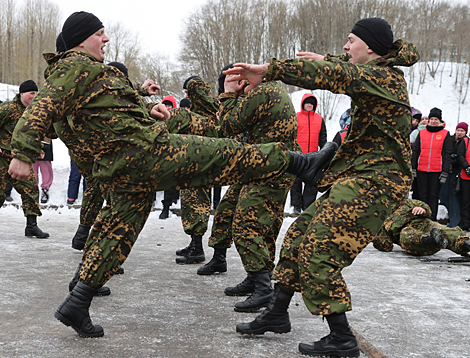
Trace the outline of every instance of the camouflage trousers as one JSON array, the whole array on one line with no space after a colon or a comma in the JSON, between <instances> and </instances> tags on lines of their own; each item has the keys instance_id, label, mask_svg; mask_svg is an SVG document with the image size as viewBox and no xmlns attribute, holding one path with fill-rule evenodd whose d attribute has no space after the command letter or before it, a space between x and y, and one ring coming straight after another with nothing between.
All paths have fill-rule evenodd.
<instances>
[{"instance_id":1,"label":"camouflage trousers","mask_svg":"<svg viewBox=\"0 0 470 358\"><path fill-rule=\"evenodd\" d=\"M316 315L327 315L351 310L351 296L341 273L342 269L350 265L358 254L371 242L387 217L405 198L408 192L400 187L393 188L373 180L360 177L339 179L329 190L301 214L288 230L283 241L279 262L273 275L274 279L282 286L289 290L300 292L309 311Z\"/></svg>"},{"instance_id":2,"label":"camouflage trousers","mask_svg":"<svg viewBox=\"0 0 470 358\"><path fill-rule=\"evenodd\" d=\"M42 216L39 205L39 191L36 177L32 165L28 178L24 181L20 181L12 178L8 173L9 166L12 158L0 157L0 207L3 205L6 198L5 191L8 182L10 182L15 189L20 194L22 201L22 208L25 216Z\"/></svg>"},{"instance_id":3,"label":"camouflage trousers","mask_svg":"<svg viewBox=\"0 0 470 358\"><path fill-rule=\"evenodd\" d=\"M276 242L284 217L284 205L290 186L282 188L274 188L268 185L261 186L249 185L232 185L227 191L217 208L214 218L214 222L211 236L209 240L209 246L216 247L230 247L232 238L247 272L257 272L265 269L272 271L274 267L276 248Z\"/></svg>"},{"instance_id":4,"label":"camouflage trousers","mask_svg":"<svg viewBox=\"0 0 470 358\"><path fill-rule=\"evenodd\" d=\"M209 198L210 189L202 188L195 188L193 189L185 189L181 190L181 214L184 231L187 235L202 236L207 232L208 222L210 215L210 196Z\"/></svg>"},{"instance_id":5,"label":"camouflage trousers","mask_svg":"<svg viewBox=\"0 0 470 358\"><path fill-rule=\"evenodd\" d=\"M84 193L80 213L80 224L92 226L95 222L102 207L105 199L103 190L101 189L100 184L97 180L90 177L85 178L86 182L86 189Z\"/></svg>"},{"instance_id":6,"label":"camouflage trousers","mask_svg":"<svg viewBox=\"0 0 470 358\"><path fill-rule=\"evenodd\" d=\"M401 230L399 238L395 243L408 253L417 256L424 256L433 255L442 249L436 246L424 245L421 242L423 235L429 235L432 228L438 228L442 236L448 240L448 244L447 249L461 255L467 254L467 252L464 248L464 242L469 239L465 232L460 227L450 228L433 221L427 218L423 218L419 225L405 227ZM394 242L382 228L374 241L374 247L381 251L392 251Z\"/></svg>"},{"instance_id":7,"label":"camouflage trousers","mask_svg":"<svg viewBox=\"0 0 470 358\"><path fill-rule=\"evenodd\" d=\"M240 182L245 183L274 181L282 175L288 164L289 156L286 146L280 143L253 146L229 140L190 136L167 134L162 133L156 140L152 149L127 172L110 180L101 182L103 190L107 192L107 204L102 210L91 232L84 251L83 263L80 273L80 281L92 287L99 288L111 277L127 258L148 217L157 190L165 190L195 187L204 187L229 185Z\"/></svg>"}]
</instances>

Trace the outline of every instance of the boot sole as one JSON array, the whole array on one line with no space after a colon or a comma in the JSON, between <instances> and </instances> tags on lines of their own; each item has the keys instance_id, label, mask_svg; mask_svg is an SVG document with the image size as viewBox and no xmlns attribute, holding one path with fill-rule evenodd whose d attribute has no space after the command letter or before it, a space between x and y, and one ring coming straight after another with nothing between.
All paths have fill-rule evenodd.
<instances>
[{"instance_id":1,"label":"boot sole","mask_svg":"<svg viewBox=\"0 0 470 358\"><path fill-rule=\"evenodd\" d=\"M71 326L77 333L80 337L87 338L98 338L104 336L104 331L93 334L88 334L81 331L78 327L74 325L72 321L71 321L60 313L61 312L57 311L54 314L55 318L57 319L66 326L69 327Z\"/></svg>"},{"instance_id":2,"label":"boot sole","mask_svg":"<svg viewBox=\"0 0 470 358\"><path fill-rule=\"evenodd\" d=\"M254 292L254 290L249 292L233 293L229 293L225 291L224 292L225 295L230 296L235 296L239 297L244 296L248 296Z\"/></svg>"},{"instance_id":3,"label":"boot sole","mask_svg":"<svg viewBox=\"0 0 470 358\"><path fill-rule=\"evenodd\" d=\"M227 272L227 268L219 270L205 271L199 271L198 269L197 274L200 275L211 275L217 273L223 273Z\"/></svg>"},{"instance_id":4,"label":"boot sole","mask_svg":"<svg viewBox=\"0 0 470 358\"><path fill-rule=\"evenodd\" d=\"M266 308L267 307L269 303L267 303L256 307L244 308L242 308L234 307L234 311L237 312L247 313L260 312L262 308Z\"/></svg>"},{"instance_id":5,"label":"boot sole","mask_svg":"<svg viewBox=\"0 0 470 358\"><path fill-rule=\"evenodd\" d=\"M338 350L325 352L321 352L309 350L310 345L305 345L301 343L299 345L299 352L305 355L313 356L318 357L329 357L340 358L347 357L345 358L354 357L360 357L360 348L348 350Z\"/></svg>"},{"instance_id":6,"label":"boot sole","mask_svg":"<svg viewBox=\"0 0 470 358\"><path fill-rule=\"evenodd\" d=\"M280 326L273 326L261 327L258 329L251 330L247 331L241 330L237 325L236 329L236 332L241 334L254 335L260 335L265 333L266 332L272 332L277 334L281 334L288 333L291 331L291 326L290 322Z\"/></svg>"},{"instance_id":7,"label":"boot sole","mask_svg":"<svg viewBox=\"0 0 470 358\"><path fill-rule=\"evenodd\" d=\"M49 238L49 234L48 236L39 236L32 234L25 234L26 237L35 237L39 239L44 239Z\"/></svg>"},{"instance_id":8,"label":"boot sole","mask_svg":"<svg viewBox=\"0 0 470 358\"><path fill-rule=\"evenodd\" d=\"M176 261L177 264L185 265L186 264L197 264L205 261L205 258L201 259L194 259L188 260L184 262L180 262Z\"/></svg>"}]
</instances>

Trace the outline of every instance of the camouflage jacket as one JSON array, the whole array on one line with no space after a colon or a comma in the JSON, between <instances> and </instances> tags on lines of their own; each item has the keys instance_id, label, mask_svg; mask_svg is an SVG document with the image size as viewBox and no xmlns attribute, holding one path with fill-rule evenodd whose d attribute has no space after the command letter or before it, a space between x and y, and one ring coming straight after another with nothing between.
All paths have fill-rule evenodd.
<instances>
[{"instance_id":1,"label":"camouflage jacket","mask_svg":"<svg viewBox=\"0 0 470 358\"><path fill-rule=\"evenodd\" d=\"M74 135L75 146L87 144L87 150L93 158L93 175L101 180L109 180L132 166L143 157L153 145L155 139L162 131L167 132L166 125L151 118L148 111L149 104L144 103L141 97L121 71L97 61L85 53L70 51L62 54L46 54L45 57L49 65L46 71L47 78L43 86L16 126L12 141L14 157L26 162L34 162L34 156L40 153L40 140L48 129L56 123L62 121ZM81 148L74 148L77 154ZM67 124L63 121L67 117Z\"/></svg>"},{"instance_id":2,"label":"camouflage jacket","mask_svg":"<svg viewBox=\"0 0 470 358\"><path fill-rule=\"evenodd\" d=\"M401 230L408 226L417 229L422 225L424 219L429 218L431 214L430 207L422 201L410 199L406 199L403 204L390 215L386 219L379 233L384 232L389 236L393 243L398 244L399 242ZM426 210L426 213L422 215L414 215L412 211L414 207L420 207Z\"/></svg>"},{"instance_id":3,"label":"camouflage jacket","mask_svg":"<svg viewBox=\"0 0 470 358\"><path fill-rule=\"evenodd\" d=\"M213 137L218 137L218 130L215 126L212 120L192 112L192 111L185 108L180 107L180 108L171 109L170 111L171 117L166 123L169 133L180 134L185 134L202 136Z\"/></svg>"},{"instance_id":4,"label":"camouflage jacket","mask_svg":"<svg viewBox=\"0 0 470 358\"><path fill-rule=\"evenodd\" d=\"M12 151L11 142L14 128L18 122L26 108L21 101L19 93L10 101L6 101L0 104L0 146L3 150Z\"/></svg>"},{"instance_id":5,"label":"camouflage jacket","mask_svg":"<svg viewBox=\"0 0 470 358\"><path fill-rule=\"evenodd\" d=\"M217 100L210 95L211 91L211 86L199 78L194 78L189 81L187 86L188 90L188 97L191 101L191 111L200 115L208 118L214 122L218 126L218 122L216 114L219 110L219 105Z\"/></svg>"},{"instance_id":6,"label":"camouflage jacket","mask_svg":"<svg viewBox=\"0 0 470 358\"><path fill-rule=\"evenodd\" d=\"M219 112L220 118L220 126L225 135L229 137L235 137L241 134L247 137L246 142L250 144L257 144L279 142L284 142L289 149L295 151L301 150L296 140L298 127L295 109L288 94L282 86L280 82L269 82L261 84L242 96L238 96L236 92L229 92L223 93L218 97L221 103ZM284 176L288 183L293 177L289 175Z\"/></svg>"},{"instance_id":7,"label":"camouflage jacket","mask_svg":"<svg viewBox=\"0 0 470 358\"><path fill-rule=\"evenodd\" d=\"M288 84L310 89L323 89L339 94L345 94L351 97L351 122L348 134L317 187L321 192L327 189L340 178L361 176L373 181L380 181L382 185L393 186L395 193L400 192L400 196L411 187L411 176L409 132L411 120L411 109L403 72L394 66L411 66L419 60L419 55L415 46L403 40L397 40L389 54L363 65L348 62L350 57L346 54L337 57L327 54L324 61L297 59L283 61L271 60L267 75L268 80L281 80Z\"/></svg>"}]
</instances>

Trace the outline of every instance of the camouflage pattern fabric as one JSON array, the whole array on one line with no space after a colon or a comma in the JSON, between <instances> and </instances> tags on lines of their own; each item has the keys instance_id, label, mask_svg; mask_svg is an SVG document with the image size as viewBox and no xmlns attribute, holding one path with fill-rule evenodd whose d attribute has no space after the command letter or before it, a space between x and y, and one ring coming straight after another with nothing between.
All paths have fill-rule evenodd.
<instances>
[{"instance_id":1,"label":"camouflage pattern fabric","mask_svg":"<svg viewBox=\"0 0 470 358\"><path fill-rule=\"evenodd\" d=\"M40 140L49 129L60 121L63 126L63 132L70 131L69 148L74 157L88 162L86 169L109 196L109 204L102 211L87 241L94 240L85 251L79 280L93 287L100 287L107 281L127 257L148 216L156 191L184 188L230 185L235 183L264 184L275 181L283 175L289 160L288 148L282 143L249 145L230 140L168 133L165 123L156 121L150 117L147 106L129 81L119 70L101 63L84 53L70 51L63 54L45 56L48 61L47 78L43 86L15 127L12 143L14 157L32 164L40 150Z\"/></svg>"},{"instance_id":2,"label":"camouflage pattern fabric","mask_svg":"<svg viewBox=\"0 0 470 358\"><path fill-rule=\"evenodd\" d=\"M22 207L25 217L31 215L38 216L42 215L39 205L39 191L36 177L32 168L28 177L25 181L20 181L12 178L8 173L9 166L11 161L10 157L0 155L0 207L3 205L6 198L5 191L7 183L10 182L15 189L20 195L22 200ZM12 101L6 101L0 104L0 147L3 153L9 155L12 149L11 142L13 131L24 111L25 107L21 101L20 94L17 94Z\"/></svg>"},{"instance_id":3,"label":"camouflage pattern fabric","mask_svg":"<svg viewBox=\"0 0 470 358\"><path fill-rule=\"evenodd\" d=\"M188 93L188 97L191 101L190 111L207 118L212 121L218 126L218 122L216 114L219 110L219 105L218 101L210 95L211 91L211 87L206 82L199 78L194 78L189 81L187 85Z\"/></svg>"},{"instance_id":4,"label":"camouflage pattern fabric","mask_svg":"<svg viewBox=\"0 0 470 358\"><path fill-rule=\"evenodd\" d=\"M284 239L279 262L273 277L283 286L294 291L300 291L307 307L312 314L325 315L351 310L351 296L341 273L376 235L385 220L407 197L411 184L409 129L411 118L411 109L403 73L393 66L410 66L419 60L419 54L413 45L402 40L397 40L388 55L370 62L366 65L355 65L349 62L347 54L337 57L326 55L324 61L313 61L302 59L279 61L272 59L267 74L267 80L281 80L285 83L311 89L322 89L351 96L351 122L348 133L317 188L321 191L329 190L297 218L289 229Z\"/></svg>"},{"instance_id":5,"label":"camouflage pattern fabric","mask_svg":"<svg viewBox=\"0 0 470 358\"><path fill-rule=\"evenodd\" d=\"M447 249L451 250L458 254L463 255L468 253L463 247L465 240L469 239L465 232L458 227L452 228L440 224L429 219L431 215L431 209L427 204L419 200L407 199L402 205L387 218L379 232L373 241L373 246L380 251L392 251L394 243L412 255L421 256L433 255L442 248L427 245L423 245L421 240L424 235L429 235L432 228L438 228L441 233L449 242ZM414 207L420 207L426 210L426 213L422 215L414 215L412 211Z\"/></svg>"},{"instance_id":6,"label":"camouflage pattern fabric","mask_svg":"<svg viewBox=\"0 0 470 358\"><path fill-rule=\"evenodd\" d=\"M84 193L80 210L80 224L92 226L95 222L98 215L103 205L105 198L105 194L98 181L91 177L85 177L86 185L86 189Z\"/></svg>"},{"instance_id":7,"label":"camouflage pattern fabric","mask_svg":"<svg viewBox=\"0 0 470 358\"><path fill-rule=\"evenodd\" d=\"M237 185L231 186L219 204L215 213L211 237L208 245L215 247L230 247L232 238L247 272L256 272L267 269L271 271L274 267L276 248L275 244L284 216L284 206L287 194L295 178L291 175L286 174L280 180L264 185ZM294 109L289 97L280 83L264 83L251 91L245 96L238 97L235 92L222 94L218 97L221 102L220 113L220 122L221 128L227 136L235 136L246 133L247 143L268 143L272 141L283 141L290 150L299 150L296 140L297 132L297 122Z\"/></svg>"}]
</instances>

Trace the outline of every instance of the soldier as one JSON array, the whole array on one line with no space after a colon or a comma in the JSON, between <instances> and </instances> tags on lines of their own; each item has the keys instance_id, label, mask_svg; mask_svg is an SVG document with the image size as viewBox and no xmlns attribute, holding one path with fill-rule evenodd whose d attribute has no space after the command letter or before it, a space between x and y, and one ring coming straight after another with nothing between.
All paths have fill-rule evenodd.
<instances>
[{"instance_id":1,"label":"soldier","mask_svg":"<svg viewBox=\"0 0 470 358\"><path fill-rule=\"evenodd\" d=\"M199 269L197 274L211 274L225 265L226 247L221 248L222 243L220 239L230 235L239 253L247 274L247 281L252 283L252 294L244 301L235 304L235 312L250 312L257 311L269 303L273 294L270 277L270 272L274 269L275 253L275 243L283 220L285 200L295 178L291 175L287 174L282 177L265 185L234 185L229 188L227 199L222 200L220 211L230 209L231 215L224 214L225 222L218 219L219 208L216 212L210 243L215 249L214 256L211 262ZM282 141L292 150L301 151L296 142L297 132L297 120L294 107L289 96L280 83L274 82L262 84L243 96L245 81L236 83L225 80L225 92L219 96L220 103L221 127L226 136L231 137L242 134L246 136L246 142L252 144ZM242 289L239 285L225 290L227 294L237 295L236 288ZM219 237L217 233L221 228L217 225L229 223L229 227L223 226L225 233Z\"/></svg>"},{"instance_id":2,"label":"soldier","mask_svg":"<svg viewBox=\"0 0 470 358\"><path fill-rule=\"evenodd\" d=\"M239 64L224 73L236 75L233 80L248 79L251 84L247 90L257 86L263 79L276 80L309 89L323 89L348 95L352 99L351 122L348 134L317 187L320 191L329 190L302 214L290 227L284 239L279 262L273 275L278 284L273 301L264 312L253 321L237 325L237 331L246 334L262 334L267 331L282 333L289 332L291 326L287 310L293 293L300 291L307 307L312 314L325 316L332 333L313 344L301 343L298 349L306 355L358 357L359 349L356 339L349 326L345 312L351 310L351 297L341 273L373 239L385 220L407 197L411 183L409 128L411 120L411 109L403 72L394 66L412 66L420 57L412 43L401 40L393 42L393 33L388 23L379 17L359 20L353 27L344 48L347 53L337 57L328 54L324 56L313 53L300 53L301 58L282 61L271 59L270 63L262 65Z\"/></svg>"},{"instance_id":3,"label":"soldier","mask_svg":"<svg viewBox=\"0 0 470 358\"><path fill-rule=\"evenodd\" d=\"M16 180L10 177L8 170L12 157L11 153L12 149L11 142L13 131L23 113L38 92L38 88L35 82L31 80L27 80L20 85L19 92L12 101L5 101L0 106L0 208L6 199L5 191L7 187L7 183L11 182L16 191L21 195L23 212L26 218L25 236L43 239L48 238L49 234L41 230L37 225L37 217L42 215L39 206L39 191L36 177L33 168L20 180ZM37 156L41 155L40 151Z\"/></svg>"},{"instance_id":4,"label":"soldier","mask_svg":"<svg viewBox=\"0 0 470 358\"><path fill-rule=\"evenodd\" d=\"M392 251L394 243L398 245L411 255L420 256L432 255L444 248L446 248L460 255L466 255L470 249L470 239L463 230L458 227L452 228L440 224L430 219L431 213L431 208L425 203L418 200L407 199L402 205L387 218L379 232L373 241L373 246L380 251Z\"/></svg>"},{"instance_id":5,"label":"soldier","mask_svg":"<svg viewBox=\"0 0 470 358\"><path fill-rule=\"evenodd\" d=\"M48 63L46 83L18 122L12 138L13 158L8 171L12 178L23 180L31 173L31 164L40 152L40 139L59 121L75 139L67 144L77 158L92 158L88 165L94 178L98 180L107 194L107 205L102 210L93 228L98 234L93 236L93 242L84 253L83 264L80 270L79 281L55 313L55 317L68 326L72 326L82 337L102 337L104 332L101 326L92 324L89 314L91 301L98 288L111 278L127 257L149 215L156 191L183 188L233 184L237 182L259 184L272 181L288 172L299 176L312 185L319 178L333 156L337 147L334 143L325 146L321 151L306 155L292 152L282 143L246 145L230 140L184 135L169 134L164 123L155 119L167 120L170 115L163 104L144 103L132 84L122 72L114 67L103 64L106 43L110 40L105 34L103 25L97 17L88 12L76 12L67 18L63 26L61 36L66 49L65 53L44 54Z\"/></svg>"}]
</instances>

